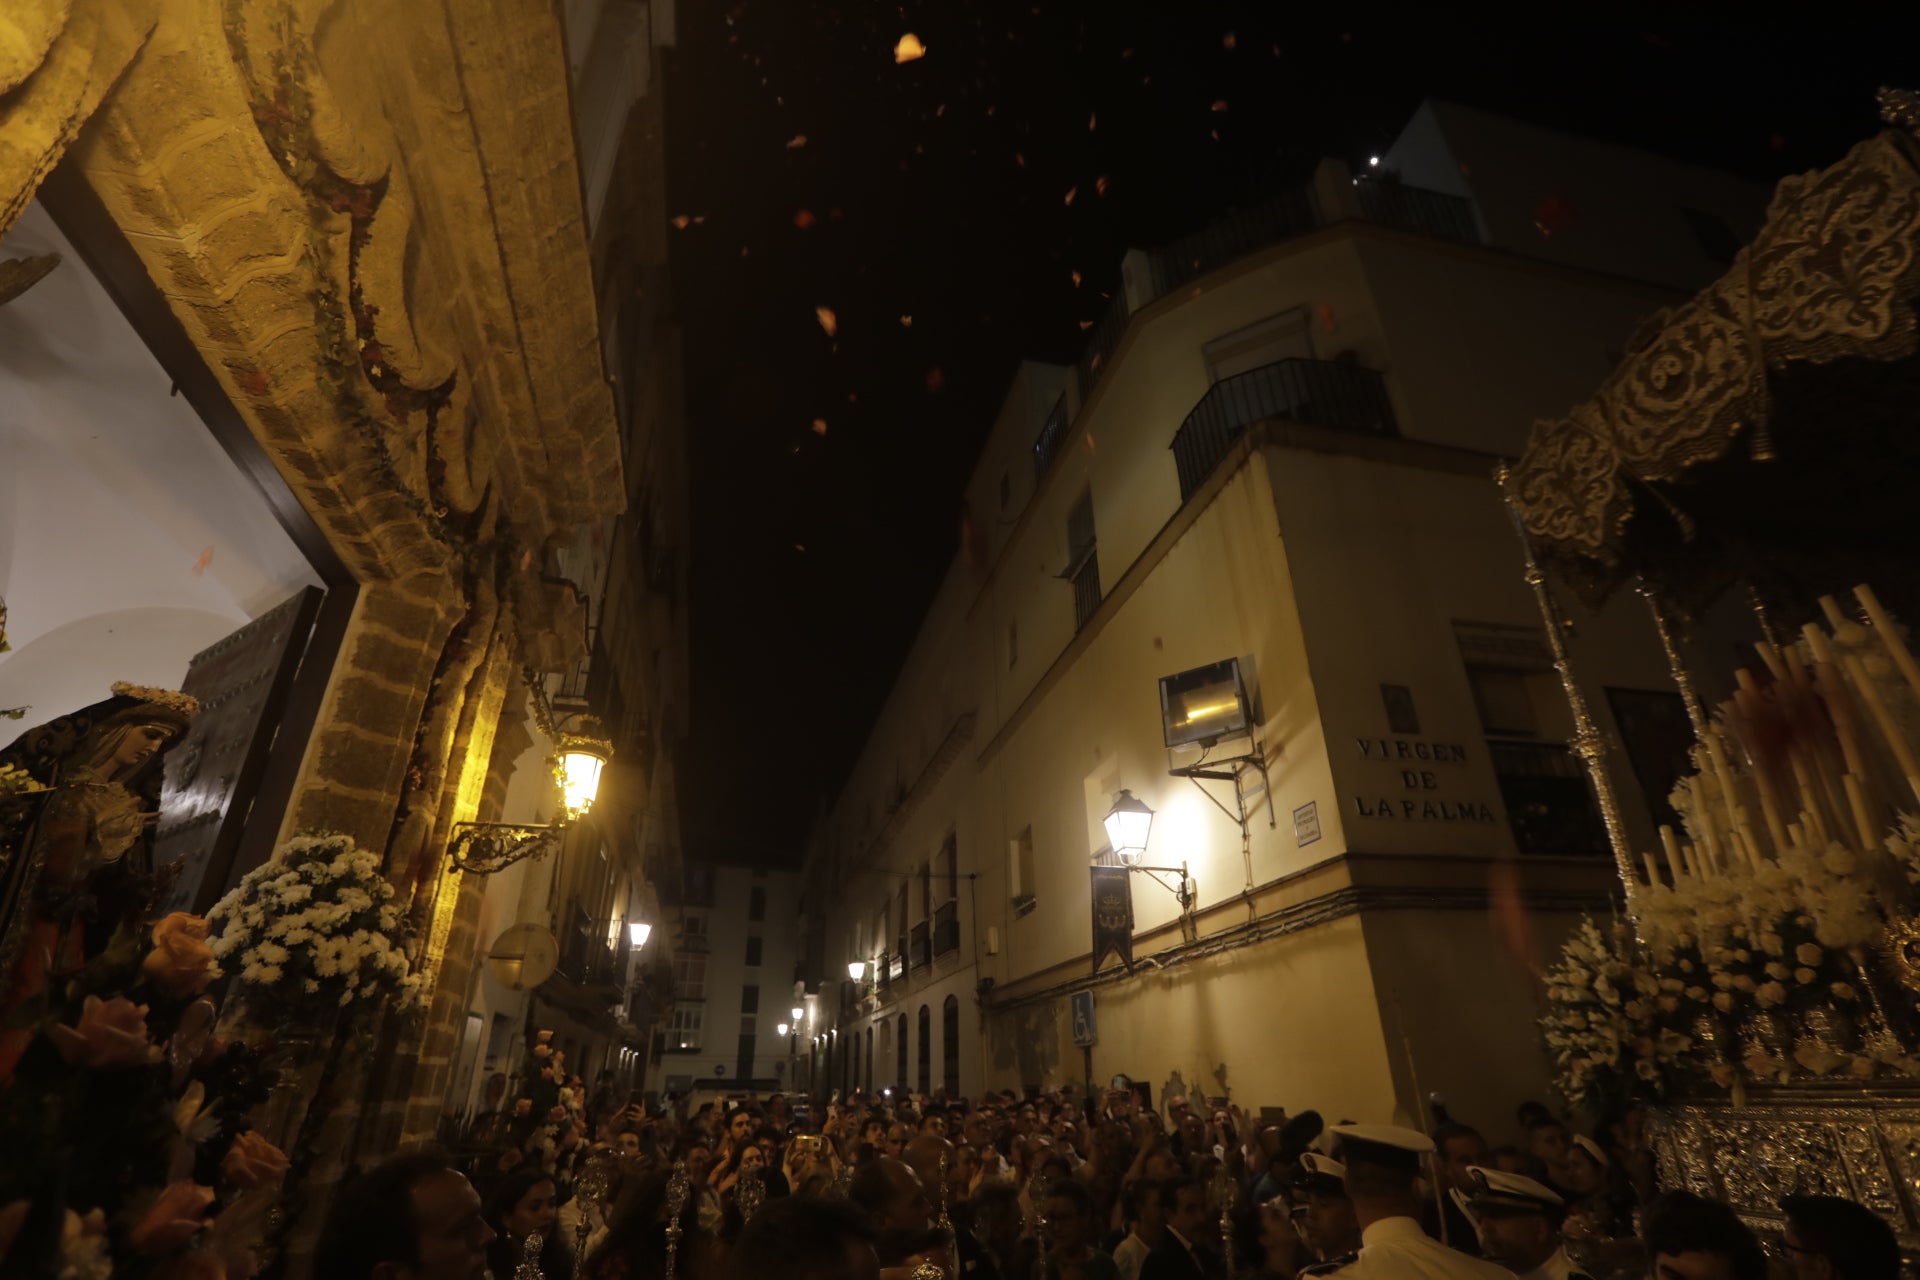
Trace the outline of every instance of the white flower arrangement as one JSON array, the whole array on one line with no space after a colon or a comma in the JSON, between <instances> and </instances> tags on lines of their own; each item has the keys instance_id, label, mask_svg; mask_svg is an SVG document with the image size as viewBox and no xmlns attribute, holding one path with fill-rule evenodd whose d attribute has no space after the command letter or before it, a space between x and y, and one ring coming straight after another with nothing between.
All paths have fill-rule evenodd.
<instances>
[{"instance_id":1,"label":"white flower arrangement","mask_svg":"<svg viewBox=\"0 0 1920 1280\"><path fill-rule=\"evenodd\" d=\"M1559 964L1545 973L1550 1011L1540 1020L1546 1044L1558 1068L1560 1086L1570 1104L1607 1103L1612 1092L1623 1085L1633 1092L1664 1094L1668 1079L1692 1045L1690 1037L1658 1024L1664 989L1661 980L1634 959L1631 935L1624 925L1616 924L1608 934L1590 919L1584 920L1564 944Z\"/></svg>"},{"instance_id":2,"label":"white flower arrangement","mask_svg":"<svg viewBox=\"0 0 1920 1280\"><path fill-rule=\"evenodd\" d=\"M208 920L220 931L210 941L210 947L258 1005L314 1022L335 1011L383 1003L417 1008L425 993L424 975L414 972L404 945L406 929L394 904L394 889L381 874L378 857L345 835L324 833L298 836L284 843L269 862L248 873L209 913Z\"/></svg>"}]
</instances>

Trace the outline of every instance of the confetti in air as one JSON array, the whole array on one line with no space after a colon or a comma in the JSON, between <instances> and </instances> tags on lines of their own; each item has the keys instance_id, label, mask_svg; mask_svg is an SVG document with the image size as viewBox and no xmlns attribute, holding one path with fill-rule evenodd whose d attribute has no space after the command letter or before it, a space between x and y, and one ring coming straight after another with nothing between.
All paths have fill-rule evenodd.
<instances>
[{"instance_id":1,"label":"confetti in air","mask_svg":"<svg viewBox=\"0 0 1920 1280\"><path fill-rule=\"evenodd\" d=\"M793 220L794 227L804 230L812 228L817 222L816 216L808 209L802 208L796 211Z\"/></svg>"},{"instance_id":2,"label":"confetti in air","mask_svg":"<svg viewBox=\"0 0 1920 1280\"><path fill-rule=\"evenodd\" d=\"M1101 196L1105 195L1109 189L1111 184L1110 180L1108 176L1103 175L1096 178L1096 193Z\"/></svg>"},{"instance_id":3,"label":"confetti in air","mask_svg":"<svg viewBox=\"0 0 1920 1280\"><path fill-rule=\"evenodd\" d=\"M805 147L809 141L805 134L799 134L789 140L786 144L787 149L800 149Z\"/></svg>"},{"instance_id":4,"label":"confetti in air","mask_svg":"<svg viewBox=\"0 0 1920 1280\"><path fill-rule=\"evenodd\" d=\"M824 418L815 418L812 422L812 429L813 433L819 436L826 436L828 429L828 424Z\"/></svg>"},{"instance_id":5,"label":"confetti in air","mask_svg":"<svg viewBox=\"0 0 1920 1280\"><path fill-rule=\"evenodd\" d=\"M1077 186L1068 190L1064 198L1064 204L1068 206L1072 206L1077 194Z\"/></svg>"},{"instance_id":6,"label":"confetti in air","mask_svg":"<svg viewBox=\"0 0 1920 1280\"><path fill-rule=\"evenodd\" d=\"M913 33L909 32L901 36L894 48L893 53L896 64L903 64L917 60L925 56L926 48L919 38Z\"/></svg>"},{"instance_id":7,"label":"confetti in air","mask_svg":"<svg viewBox=\"0 0 1920 1280\"><path fill-rule=\"evenodd\" d=\"M689 215L677 215L671 219L672 225L677 229L684 230L691 224L692 220Z\"/></svg>"},{"instance_id":8,"label":"confetti in air","mask_svg":"<svg viewBox=\"0 0 1920 1280\"><path fill-rule=\"evenodd\" d=\"M899 322L903 328L911 328L913 323L913 318L911 314L902 314L899 318Z\"/></svg>"},{"instance_id":9,"label":"confetti in air","mask_svg":"<svg viewBox=\"0 0 1920 1280\"><path fill-rule=\"evenodd\" d=\"M1071 278L1075 287L1079 287L1082 282L1082 274L1076 269L1071 272Z\"/></svg>"},{"instance_id":10,"label":"confetti in air","mask_svg":"<svg viewBox=\"0 0 1920 1280\"><path fill-rule=\"evenodd\" d=\"M1236 48L1237 42L1237 38L1234 32L1230 31L1223 34L1222 41L1223 48L1230 51Z\"/></svg>"},{"instance_id":11,"label":"confetti in air","mask_svg":"<svg viewBox=\"0 0 1920 1280\"><path fill-rule=\"evenodd\" d=\"M214 557L214 549L213 545L207 545L199 555L192 568L192 575L196 578L201 577L209 567Z\"/></svg>"},{"instance_id":12,"label":"confetti in air","mask_svg":"<svg viewBox=\"0 0 1920 1280\"><path fill-rule=\"evenodd\" d=\"M1216 113L1223 113L1229 110L1229 106L1225 99L1215 101L1212 105L1211 110Z\"/></svg>"},{"instance_id":13,"label":"confetti in air","mask_svg":"<svg viewBox=\"0 0 1920 1280\"><path fill-rule=\"evenodd\" d=\"M823 306L816 306L815 314L819 324L828 337L834 337L837 333L837 318L833 309Z\"/></svg>"}]
</instances>

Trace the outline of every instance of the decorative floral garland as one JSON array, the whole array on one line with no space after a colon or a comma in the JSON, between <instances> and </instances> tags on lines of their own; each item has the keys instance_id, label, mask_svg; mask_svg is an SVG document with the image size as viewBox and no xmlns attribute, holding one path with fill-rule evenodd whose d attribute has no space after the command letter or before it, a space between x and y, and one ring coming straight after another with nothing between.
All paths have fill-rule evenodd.
<instances>
[{"instance_id":1,"label":"decorative floral garland","mask_svg":"<svg viewBox=\"0 0 1920 1280\"><path fill-rule=\"evenodd\" d=\"M420 1005L427 983L413 968L404 946L406 935L402 914L393 906L394 889L381 874L378 857L343 834L300 835L282 845L272 860L248 873L208 914L219 932L211 944L214 955L236 971L235 980L250 1006L292 1025L313 1027L389 1004L412 1010Z\"/></svg>"}]
</instances>

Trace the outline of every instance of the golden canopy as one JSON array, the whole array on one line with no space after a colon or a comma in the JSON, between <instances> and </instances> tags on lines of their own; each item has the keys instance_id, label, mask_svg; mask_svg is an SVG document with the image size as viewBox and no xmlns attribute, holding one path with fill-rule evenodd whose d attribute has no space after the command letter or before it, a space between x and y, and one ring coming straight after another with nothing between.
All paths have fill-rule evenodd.
<instances>
[{"instance_id":1,"label":"golden canopy","mask_svg":"<svg viewBox=\"0 0 1920 1280\"><path fill-rule=\"evenodd\" d=\"M1920 114L1912 95L1882 92L1888 120L1900 125L1856 146L1838 165L1780 182L1760 232L1722 278L1687 302L1652 316L1595 395L1562 418L1537 422L1523 456L1504 476L1505 494L1540 556L1592 603L1637 574L1682 598L1703 599L1737 579L1804 600L1808 587L1828 588L1821 566L1843 560L1846 585L1868 574L1892 587L1914 579L1920 535L1914 497L1920 490L1920 346L1914 305L1920 297Z\"/></svg>"}]
</instances>

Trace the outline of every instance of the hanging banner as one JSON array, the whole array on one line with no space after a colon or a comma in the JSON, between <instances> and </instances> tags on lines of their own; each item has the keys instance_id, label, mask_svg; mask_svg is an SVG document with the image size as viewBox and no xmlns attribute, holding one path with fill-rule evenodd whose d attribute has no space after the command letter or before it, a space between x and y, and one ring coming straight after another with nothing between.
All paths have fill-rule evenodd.
<instances>
[{"instance_id":1,"label":"hanging banner","mask_svg":"<svg viewBox=\"0 0 1920 1280\"><path fill-rule=\"evenodd\" d=\"M1128 867L1120 866L1093 866L1091 870L1092 934L1093 972L1097 975L1103 960L1110 951L1116 953L1127 971L1131 973L1134 918Z\"/></svg>"}]
</instances>

